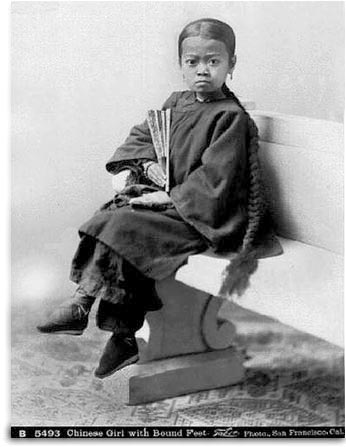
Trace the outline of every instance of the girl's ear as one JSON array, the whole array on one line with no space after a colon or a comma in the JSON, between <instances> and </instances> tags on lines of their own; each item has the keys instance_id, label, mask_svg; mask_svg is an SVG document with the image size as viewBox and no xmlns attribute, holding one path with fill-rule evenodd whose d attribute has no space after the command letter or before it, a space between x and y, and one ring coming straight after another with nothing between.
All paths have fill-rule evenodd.
<instances>
[{"instance_id":1,"label":"girl's ear","mask_svg":"<svg viewBox=\"0 0 346 447\"><path fill-rule=\"evenodd\" d=\"M229 70L229 74L233 75L231 74L233 73L237 60L237 58L235 54L231 59L230 61L229 68L230 66Z\"/></svg>"},{"instance_id":2,"label":"girl's ear","mask_svg":"<svg viewBox=\"0 0 346 447\"><path fill-rule=\"evenodd\" d=\"M236 61L237 60L236 55L234 55L231 60L230 62L230 66L228 71L228 75L229 73L231 80L233 77L233 72L235 67Z\"/></svg>"}]
</instances>

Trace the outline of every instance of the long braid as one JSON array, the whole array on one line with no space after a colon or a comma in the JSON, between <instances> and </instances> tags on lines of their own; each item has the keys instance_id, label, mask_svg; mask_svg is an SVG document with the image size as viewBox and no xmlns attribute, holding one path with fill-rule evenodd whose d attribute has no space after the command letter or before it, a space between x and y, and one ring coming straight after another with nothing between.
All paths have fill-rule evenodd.
<instances>
[{"instance_id":1,"label":"long braid","mask_svg":"<svg viewBox=\"0 0 346 447\"><path fill-rule=\"evenodd\" d=\"M249 161L249 185L248 208L248 223L243 242L242 250L245 250L251 247L259 226L261 218L264 212L265 206L263 194L261 174L258 153L259 146L258 141L258 129L253 119L249 115L249 132L250 136L248 157Z\"/></svg>"},{"instance_id":2,"label":"long braid","mask_svg":"<svg viewBox=\"0 0 346 447\"><path fill-rule=\"evenodd\" d=\"M232 98L242 109L246 114L248 118L248 129L249 133L248 150L248 165L249 185L247 211L248 215L247 225L240 250L225 269L223 283L220 291L220 295L229 297L235 292L239 295L243 294L249 284L249 276L257 269L258 263L255 252L252 246L263 214L265 210L265 205L262 186L260 165L258 155L259 144L258 141L258 130L254 121L250 116L233 92L232 93L224 83L222 90L226 96Z\"/></svg>"}]
</instances>

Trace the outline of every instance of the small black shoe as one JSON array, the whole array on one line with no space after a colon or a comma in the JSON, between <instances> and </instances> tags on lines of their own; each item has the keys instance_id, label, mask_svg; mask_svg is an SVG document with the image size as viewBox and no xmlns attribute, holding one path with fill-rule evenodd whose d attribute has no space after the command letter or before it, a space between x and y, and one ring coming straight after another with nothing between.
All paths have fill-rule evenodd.
<instances>
[{"instance_id":1,"label":"small black shoe","mask_svg":"<svg viewBox=\"0 0 346 447\"><path fill-rule=\"evenodd\" d=\"M99 364L94 373L95 376L99 378L105 378L128 365L135 363L139 360L138 347L134 336L130 336L126 337L113 334L107 343L100 360Z\"/></svg>"},{"instance_id":2,"label":"small black shoe","mask_svg":"<svg viewBox=\"0 0 346 447\"><path fill-rule=\"evenodd\" d=\"M55 333L75 335L81 335L88 324L88 318L89 310L85 309L82 304L67 302L58 307L51 315L46 323L37 326L38 330L43 333Z\"/></svg>"}]
</instances>

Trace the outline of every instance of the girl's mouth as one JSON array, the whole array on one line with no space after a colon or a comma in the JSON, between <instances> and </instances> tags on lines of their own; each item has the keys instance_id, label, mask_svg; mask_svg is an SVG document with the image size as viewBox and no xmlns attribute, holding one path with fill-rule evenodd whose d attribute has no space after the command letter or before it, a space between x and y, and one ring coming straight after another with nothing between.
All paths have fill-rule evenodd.
<instances>
[{"instance_id":1,"label":"girl's mouth","mask_svg":"<svg viewBox=\"0 0 346 447\"><path fill-rule=\"evenodd\" d=\"M196 81L195 84L198 85L202 86L205 85L209 85L210 83L210 81L204 80L198 80L200 81Z\"/></svg>"}]
</instances>

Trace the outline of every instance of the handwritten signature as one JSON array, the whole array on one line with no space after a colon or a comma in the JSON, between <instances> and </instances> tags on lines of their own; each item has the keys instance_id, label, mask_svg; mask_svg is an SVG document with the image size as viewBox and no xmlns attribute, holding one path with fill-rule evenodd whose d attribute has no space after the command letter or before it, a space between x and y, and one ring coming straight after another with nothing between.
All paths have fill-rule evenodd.
<instances>
[{"instance_id":1,"label":"handwritten signature","mask_svg":"<svg viewBox=\"0 0 346 447\"><path fill-rule=\"evenodd\" d=\"M215 429L213 436L214 437L238 437L240 433L238 432L240 431L235 430L231 427L224 429Z\"/></svg>"}]
</instances>

